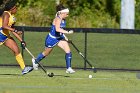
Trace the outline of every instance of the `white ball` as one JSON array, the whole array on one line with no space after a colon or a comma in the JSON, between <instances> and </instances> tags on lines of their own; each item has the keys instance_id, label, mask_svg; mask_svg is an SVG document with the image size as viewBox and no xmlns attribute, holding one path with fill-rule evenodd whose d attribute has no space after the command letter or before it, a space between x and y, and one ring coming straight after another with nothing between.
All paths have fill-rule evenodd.
<instances>
[{"instance_id":1,"label":"white ball","mask_svg":"<svg viewBox=\"0 0 140 93\"><path fill-rule=\"evenodd\" d=\"M89 75L89 78L92 78L92 75Z\"/></svg>"}]
</instances>

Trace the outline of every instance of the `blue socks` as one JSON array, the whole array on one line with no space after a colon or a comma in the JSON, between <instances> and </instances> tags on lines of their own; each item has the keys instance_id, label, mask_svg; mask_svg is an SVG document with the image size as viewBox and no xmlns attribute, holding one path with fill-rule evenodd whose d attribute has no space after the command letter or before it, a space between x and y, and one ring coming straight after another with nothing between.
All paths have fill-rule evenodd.
<instances>
[{"instance_id":1,"label":"blue socks","mask_svg":"<svg viewBox=\"0 0 140 93\"><path fill-rule=\"evenodd\" d=\"M66 53L65 57L66 63L67 70L70 66L71 68L71 65L72 53L70 52L71 53Z\"/></svg>"},{"instance_id":2,"label":"blue socks","mask_svg":"<svg viewBox=\"0 0 140 93\"><path fill-rule=\"evenodd\" d=\"M36 63L40 62L41 60L45 58L45 56L41 53L37 56L36 61Z\"/></svg>"},{"instance_id":3,"label":"blue socks","mask_svg":"<svg viewBox=\"0 0 140 93\"><path fill-rule=\"evenodd\" d=\"M66 63L66 68L69 69L67 68L71 67L71 65L72 53L70 52L71 53L66 53L65 57ZM41 53L37 56L36 61L36 63L40 62L41 60L45 58L45 56Z\"/></svg>"}]
</instances>

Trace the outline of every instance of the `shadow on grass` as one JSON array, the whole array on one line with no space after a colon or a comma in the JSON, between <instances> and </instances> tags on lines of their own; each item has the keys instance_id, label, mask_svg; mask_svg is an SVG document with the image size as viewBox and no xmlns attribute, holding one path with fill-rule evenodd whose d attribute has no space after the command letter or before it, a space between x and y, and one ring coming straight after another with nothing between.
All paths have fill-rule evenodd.
<instances>
[{"instance_id":1,"label":"shadow on grass","mask_svg":"<svg viewBox=\"0 0 140 93\"><path fill-rule=\"evenodd\" d=\"M0 74L0 76L4 76L2 75L9 76L24 76L21 74Z\"/></svg>"},{"instance_id":2,"label":"shadow on grass","mask_svg":"<svg viewBox=\"0 0 140 93\"><path fill-rule=\"evenodd\" d=\"M19 74L9 74L5 73L7 74L0 74L0 76L26 76L26 73L25 75ZM55 74L54 77L71 77L67 75L61 75ZM41 76L39 75L31 75L34 76ZM44 76L49 76L47 74Z\"/></svg>"},{"instance_id":3,"label":"shadow on grass","mask_svg":"<svg viewBox=\"0 0 140 93\"><path fill-rule=\"evenodd\" d=\"M69 77L71 76L63 75L56 75L56 74L53 76L64 77Z\"/></svg>"}]
</instances>

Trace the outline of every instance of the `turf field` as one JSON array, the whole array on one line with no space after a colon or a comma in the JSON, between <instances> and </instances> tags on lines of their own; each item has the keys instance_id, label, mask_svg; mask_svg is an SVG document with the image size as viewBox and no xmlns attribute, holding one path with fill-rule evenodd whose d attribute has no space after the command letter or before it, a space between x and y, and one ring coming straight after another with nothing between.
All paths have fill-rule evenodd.
<instances>
[{"instance_id":1,"label":"turf field","mask_svg":"<svg viewBox=\"0 0 140 93\"><path fill-rule=\"evenodd\" d=\"M96 73L94 73L88 70L84 71L85 70L76 69L75 68L76 72L75 74L67 74L65 73L65 69L52 68L48 68L49 71L54 73L56 75L53 77L48 77L43 73L41 69L40 69L37 71L33 71L30 73L26 75L22 76L21 73L20 69L17 67L0 67L0 93L139 93L140 91L140 80L136 78L136 72L128 72L108 71L99 71ZM93 75L93 78L91 79L88 78L89 73Z\"/></svg>"},{"instance_id":2,"label":"turf field","mask_svg":"<svg viewBox=\"0 0 140 93\"><path fill-rule=\"evenodd\" d=\"M43 71L39 70L38 71L34 71L31 73L24 76L21 75L21 72L19 68L15 67L0 67L0 92L3 93L139 93L140 89L139 90L140 84L140 80L136 78L136 72L132 72L108 71L99 71L95 74L88 70L89 71L85 71L78 69L76 69L76 73L74 74L66 74L64 68L59 69L53 68L49 68L49 72L54 72L56 76L55 75L52 79L44 75ZM92 64L97 68L102 68L125 69L140 69L140 56L139 58L140 52L139 53L140 43L140 39L139 35L125 34L106 34L92 33L88 33L88 40L87 49L88 47L87 53L87 57ZM30 51L37 57L38 53L42 52L44 48L44 42L47 32L26 32L25 35L25 41L27 42L27 46ZM49 66L60 67L65 67L65 54L62 50L57 47L55 47L51 54L46 58L42 61L43 65ZM14 64L18 65L17 64L13 55L8 49L3 46L0 46L0 64ZM67 36L72 39L81 52L84 52L84 34L82 33L74 33L73 35ZM82 59L71 45L70 45L73 55L72 66L75 68L84 67L83 59ZM24 52L24 59L26 64L31 65L31 57L25 50ZM88 78L89 73L93 75L93 78L91 79Z\"/></svg>"}]
</instances>

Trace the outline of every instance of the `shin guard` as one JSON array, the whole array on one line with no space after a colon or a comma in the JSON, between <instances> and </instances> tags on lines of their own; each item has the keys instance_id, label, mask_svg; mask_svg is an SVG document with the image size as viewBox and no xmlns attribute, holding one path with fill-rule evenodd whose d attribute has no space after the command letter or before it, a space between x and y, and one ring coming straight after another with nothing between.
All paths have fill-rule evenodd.
<instances>
[{"instance_id":1,"label":"shin guard","mask_svg":"<svg viewBox=\"0 0 140 93\"><path fill-rule=\"evenodd\" d=\"M66 53L65 57L66 63L67 70L70 66L71 68L71 65L72 53L70 52L71 53Z\"/></svg>"}]
</instances>

